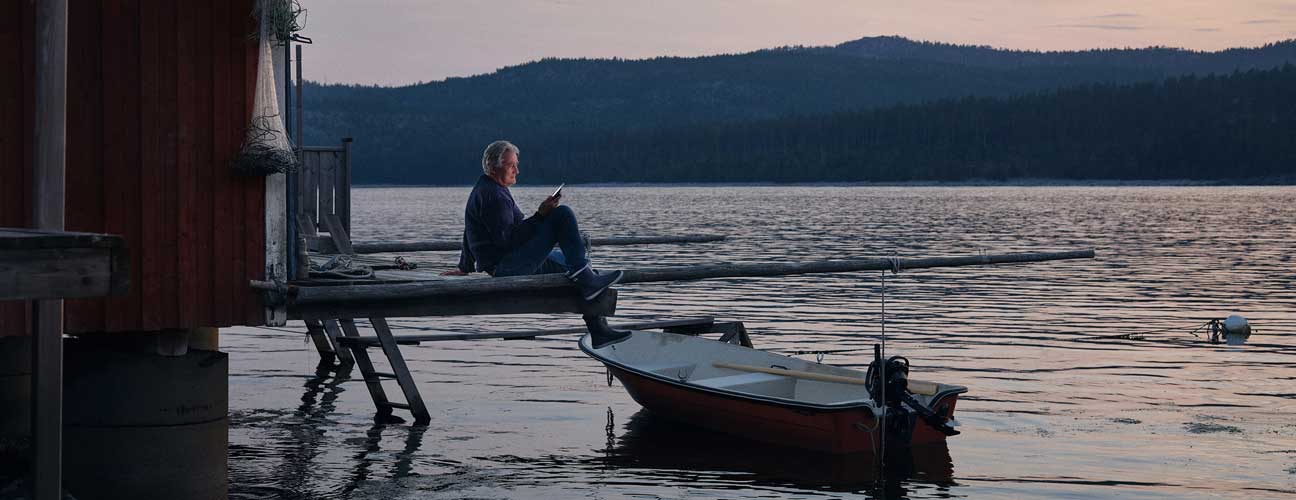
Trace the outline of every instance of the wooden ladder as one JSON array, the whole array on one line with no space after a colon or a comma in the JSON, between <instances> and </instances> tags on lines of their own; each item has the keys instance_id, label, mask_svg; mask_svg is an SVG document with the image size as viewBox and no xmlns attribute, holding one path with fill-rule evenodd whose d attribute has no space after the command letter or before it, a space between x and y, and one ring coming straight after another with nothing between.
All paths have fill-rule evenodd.
<instances>
[{"instance_id":1,"label":"wooden ladder","mask_svg":"<svg viewBox=\"0 0 1296 500\"><path fill-rule=\"evenodd\" d=\"M322 358L330 362L335 358L345 366L355 365L359 368L377 410L379 419L390 417L394 409L408 410L412 413L416 424L422 425L430 422L430 415L385 317L369 317L369 321L392 372L377 372L368 352L368 348L375 344L362 342L348 342L347 339L359 339L360 335L353 318L343 318L306 321L308 332ZM344 254L353 254L348 236L338 215L329 213L321 217L338 249ZM396 379L405 398L405 403L390 401L382 384L384 379Z\"/></svg>"},{"instance_id":2,"label":"wooden ladder","mask_svg":"<svg viewBox=\"0 0 1296 500\"><path fill-rule=\"evenodd\" d=\"M330 353L344 366L354 365L359 368L368 390L377 410L379 419L390 417L394 409L410 410L416 424L427 424L430 420L430 414L419 392L404 358L385 318L372 316L369 320L378 340L377 344L386 356L392 372L381 372L376 369L368 351L374 344L347 340L362 338L352 318L343 318L320 321L307 321L308 330L323 358L330 361ZM396 380L407 402L401 403L390 400L383 385L383 380Z\"/></svg>"}]
</instances>

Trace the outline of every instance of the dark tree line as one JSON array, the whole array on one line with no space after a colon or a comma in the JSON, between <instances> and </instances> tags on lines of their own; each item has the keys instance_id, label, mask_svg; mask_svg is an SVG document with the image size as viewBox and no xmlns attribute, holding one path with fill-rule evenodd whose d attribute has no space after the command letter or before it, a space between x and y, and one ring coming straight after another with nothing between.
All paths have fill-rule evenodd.
<instances>
[{"instance_id":1,"label":"dark tree line","mask_svg":"<svg viewBox=\"0 0 1296 500\"><path fill-rule=\"evenodd\" d=\"M924 105L905 105L873 110L673 128L607 131L573 139L544 135L524 136L524 155L532 180L554 182L720 182L759 181L778 182L952 180L1030 178L1089 179L1237 179L1285 176L1296 180L1296 66L1288 65L1273 70L1240 72L1224 76L1183 76L1156 83L1092 85L1045 94L1007 98L965 98Z\"/></svg>"},{"instance_id":2,"label":"dark tree line","mask_svg":"<svg viewBox=\"0 0 1296 500\"><path fill-rule=\"evenodd\" d=\"M848 180L836 170L800 165L789 171L768 148L743 148L741 155L760 155L734 173L702 155L721 154L698 143L699 138L732 138L734 133L752 134L738 143L778 140L779 149L828 160L835 147L780 131L788 122L815 129L818 124L855 120L875 109L896 121L895 128L871 132L876 139L898 144L918 141L932 157L915 164L899 165L913 156L896 156L894 172L882 178L950 178L950 165L987 161L1010 177L1024 163L971 149L965 144L929 144L922 141L959 133L959 129L928 130L931 111L956 103L969 109L994 106L988 97L1016 99L1077 85L1153 81L1170 75L1273 66L1296 60L1296 42L1210 53L1158 48L1072 52L1031 52L915 42L893 37L878 37L830 47L791 47L724 56L638 60L545 60L502 69L491 74L396 88L309 84L305 92L307 144L327 144L347 136L356 138L356 182L443 184L471 182L481 147L495 138L509 138L523 146L530 175L572 178L566 173L616 171L616 176L596 175L596 179L623 181L748 180ZM611 152L644 156L627 161L654 163L631 169L592 168L588 165ZM984 148L1001 147L995 138L1009 131L985 132ZM977 118L989 128L1002 126L994 117ZM819 134L828 138L844 132L835 128ZM931 108L920 103L951 99ZM894 136L907 131L926 135ZM812 142L819 151L806 151Z\"/></svg>"}]
</instances>

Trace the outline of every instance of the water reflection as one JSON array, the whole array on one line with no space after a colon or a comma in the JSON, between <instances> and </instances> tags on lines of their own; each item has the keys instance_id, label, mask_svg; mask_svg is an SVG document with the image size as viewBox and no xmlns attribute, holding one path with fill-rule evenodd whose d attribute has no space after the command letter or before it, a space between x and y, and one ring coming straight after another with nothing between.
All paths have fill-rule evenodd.
<instances>
[{"instance_id":1,"label":"water reflection","mask_svg":"<svg viewBox=\"0 0 1296 500\"><path fill-rule=\"evenodd\" d=\"M769 486L794 486L822 491L863 493L882 498L908 498L913 491L922 490L925 497L946 492L954 485L954 469L947 444L889 450L882 465L873 454L834 455L774 446L729 436L660 417L646 410L640 410L629 417L620 436L613 436L612 411L609 407L608 447L600 461L608 467L633 471L651 470L654 476L685 482L700 472L727 473L737 482ZM747 486L735 485L740 490Z\"/></svg>"},{"instance_id":2,"label":"water reflection","mask_svg":"<svg viewBox=\"0 0 1296 500\"><path fill-rule=\"evenodd\" d=\"M591 187L568 187L568 202L581 214L582 228L600 236L724 232L725 242L595 248L597 261L610 267L811 260L858 256L911 256L1095 248L1101 258L1026 266L938 269L886 277L888 350L914 360L915 378L970 386L958 409L966 431L930 458L924 449L877 475L876 467L757 445L649 419L620 387L605 387L604 369L562 338L531 342L448 342L402 350L433 414L432 427L374 426L374 405L359 378L316 373L318 356L300 334L236 328L222 331L222 347L231 353L230 487L233 496L264 498L860 498L864 497L1129 498L1213 498L1296 490L1296 398L1290 389L1296 374L1296 269L1290 256L1296 228L1296 188L1176 188ZM828 351L826 364L866 367L880 330L880 275L873 273L755 278L622 286L618 313L625 321L701 316L744 321L759 348L785 352ZM466 188L366 188L355 191L353 224L356 241L452 238L460 234ZM525 330L579 325L574 315L518 315L502 317L407 318L392 324L419 330ZM1203 321L1243 313L1259 330L1244 346L1216 346L1188 333ZM428 267L453 266L454 252L419 254ZM548 194L541 189L518 188L514 194L525 207Z\"/></svg>"},{"instance_id":3,"label":"water reflection","mask_svg":"<svg viewBox=\"0 0 1296 500\"><path fill-rule=\"evenodd\" d=\"M427 430L427 426L394 426L382 423L377 423L368 429L360 449L353 457L355 465L343 488L343 496L349 496L359 487L371 479L373 465L378 464L385 468L390 467L392 476L398 478L413 476L415 465L415 458L423 444L424 434ZM384 453L381 445L384 432L404 434L403 445L396 453Z\"/></svg>"}]
</instances>

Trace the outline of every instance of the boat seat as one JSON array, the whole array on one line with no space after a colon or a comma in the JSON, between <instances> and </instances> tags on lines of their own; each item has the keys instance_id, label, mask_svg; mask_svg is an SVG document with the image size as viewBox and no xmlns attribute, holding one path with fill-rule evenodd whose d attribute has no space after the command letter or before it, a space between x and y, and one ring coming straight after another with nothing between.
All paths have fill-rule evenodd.
<instances>
[{"instance_id":1,"label":"boat seat","mask_svg":"<svg viewBox=\"0 0 1296 500\"><path fill-rule=\"evenodd\" d=\"M695 363L660 363L656 364L650 364L638 366L635 368L648 372L671 377L677 377L682 373L686 375L691 374L696 365Z\"/></svg>"},{"instance_id":2,"label":"boat seat","mask_svg":"<svg viewBox=\"0 0 1296 500\"><path fill-rule=\"evenodd\" d=\"M762 373L745 373L740 374L709 378L697 380L692 382L697 385L715 388L725 388L735 386L789 379L781 375Z\"/></svg>"}]
</instances>

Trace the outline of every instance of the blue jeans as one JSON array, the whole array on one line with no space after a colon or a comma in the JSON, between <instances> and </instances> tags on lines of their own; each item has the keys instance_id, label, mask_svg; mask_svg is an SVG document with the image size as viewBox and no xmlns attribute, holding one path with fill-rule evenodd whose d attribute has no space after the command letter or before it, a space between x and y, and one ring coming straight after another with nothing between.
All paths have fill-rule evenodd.
<instances>
[{"instance_id":1,"label":"blue jeans","mask_svg":"<svg viewBox=\"0 0 1296 500\"><path fill-rule=\"evenodd\" d=\"M552 210L539 225L534 236L502 258L493 275L497 277L555 273L567 273L581 268L588 264L585 246L580 233L574 212L568 206L560 205Z\"/></svg>"}]
</instances>

